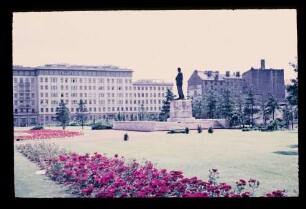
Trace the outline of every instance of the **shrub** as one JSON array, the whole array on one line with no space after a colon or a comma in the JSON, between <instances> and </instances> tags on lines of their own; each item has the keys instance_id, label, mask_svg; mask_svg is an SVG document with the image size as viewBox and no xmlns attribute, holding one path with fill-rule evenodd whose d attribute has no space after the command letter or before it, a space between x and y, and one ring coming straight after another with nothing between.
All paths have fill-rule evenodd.
<instances>
[{"instance_id":1,"label":"shrub","mask_svg":"<svg viewBox=\"0 0 306 209\"><path fill-rule=\"evenodd\" d=\"M41 125L37 125L39 126L36 126L30 129L33 130L43 130L45 128Z\"/></svg>"},{"instance_id":2,"label":"shrub","mask_svg":"<svg viewBox=\"0 0 306 209\"><path fill-rule=\"evenodd\" d=\"M202 133L202 128L199 124L197 129L198 133Z\"/></svg>"},{"instance_id":3,"label":"shrub","mask_svg":"<svg viewBox=\"0 0 306 209\"><path fill-rule=\"evenodd\" d=\"M57 182L67 185L71 193L84 197L101 197L106 198L139 197L249 197L254 195L254 190L259 187L259 182L254 179L250 179L247 184L246 180L241 179L236 182L236 187L234 190L229 184L223 183L218 183L219 173L217 169L212 169L209 174L209 181L207 182L201 180L196 177L186 178L181 171L168 171L165 169L158 170L151 162L147 161L142 164L137 163L136 160L126 162L124 157L120 157L116 153L112 159L98 153L81 155L74 153L69 153L53 145L40 143L42 144L29 144L17 146L17 150L35 162L39 163L42 168L46 170L46 175ZM285 194L283 190L278 190L267 194L266 197L277 197Z\"/></svg>"},{"instance_id":4,"label":"shrub","mask_svg":"<svg viewBox=\"0 0 306 209\"><path fill-rule=\"evenodd\" d=\"M208 128L208 133L213 133L214 131L215 130L211 127Z\"/></svg>"},{"instance_id":5,"label":"shrub","mask_svg":"<svg viewBox=\"0 0 306 209\"><path fill-rule=\"evenodd\" d=\"M108 129L112 129L112 126L110 125L106 125L98 123L91 125L91 130L99 130Z\"/></svg>"},{"instance_id":6,"label":"shrub","mask_svg":"<svg viewBox=\"0 0 306 209\"><path fill-rule=\"evenodd\" d=\"M185 133L188 134L189 134L189 128L187 126L185 129Z\"/></svg>"},{"instance_id":7,"label":"shrub","mask_svg":"<svg viewBox=\"0 0 306 209\"><path fill-rule=\"evenodd\" d=\"M186 132L185 128L184 130L171 130L166 133L170 134L182 133L186 133Z\"/></svg>"}]
</instances>

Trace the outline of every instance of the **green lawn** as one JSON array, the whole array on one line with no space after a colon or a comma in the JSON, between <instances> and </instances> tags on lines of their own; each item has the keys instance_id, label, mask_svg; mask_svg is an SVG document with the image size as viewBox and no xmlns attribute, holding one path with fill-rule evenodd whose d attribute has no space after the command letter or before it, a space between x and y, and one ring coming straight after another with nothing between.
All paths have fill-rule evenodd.
<instances>
[{"instance_id":1,"label":"green lawn","mask_svg":"<svg viewBox=\"0 0 306 209\"><path fill-rule=\"evenodd\" d=\"M45 198L60 197L58 198L72 197L66 190L66 188L54 182L44 175L36 175L36 171L40 170L38 166L31 162L20 153L15 150L14 157L14 161L15 193L15 197L32 198Z\"/></svg>"},{"instance_id":2,"label":"green lawn","mask_svg":"<svg viewBox=\"0 0 306 209\"><path fill-rule=\"evenodd\" d=\"M227 182L234 186L236 181L242 178L246 180L253 178L259 180L261 184L256 194L259 196L265 193L278 189L286 189L288 196L298 196L298 138L297 131L287 131L265 132L254 131L250 132L243 132L239 130L217 130L212 134L208 134L206 130L199 134L194 130L188 134L168 134L165 132L137 132L106 130L100 130L92 131L87 128L84 131L84 135L71 138L46 140L55 143L62 147L80 153L107 153L108 157L117 153L129 159L134 158L141 162L144 159L152 161L159 168L165 168L169 170L183 170L185 177L191 177L196 176L203 180L208 180L208 170L212 168L219 168L220 176L219 182ZM123 141L123 134L127 132L129 135L129 141ZM79 129L75 127L69 127L68 130ZM27 143L25 142L15 142L18 143Z\"/></svg>"}]
</instances>

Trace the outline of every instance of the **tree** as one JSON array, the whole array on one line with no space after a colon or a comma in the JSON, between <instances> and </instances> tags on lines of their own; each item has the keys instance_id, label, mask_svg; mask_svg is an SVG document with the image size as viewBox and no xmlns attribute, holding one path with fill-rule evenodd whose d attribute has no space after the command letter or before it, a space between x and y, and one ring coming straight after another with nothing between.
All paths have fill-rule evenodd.
<instances>
[{"instance_id":1,"label":"tree","mask_svg":"<svg viewBox=\"0 0 306 209\"><path fill-rule=\"evenodd\" d=\"M82 130L87 120L87 110L85 104L82 99L81 99L78 104L77 113L76 115L76 119L78 122L82 127Z\"/></svg>"},{"instance_id":2,"label":"tree","mask_svg":"<svg viewBox=\"0 0 306 209\"><path fill-rule=\"evenodd\" d=\"M203 118L204 115L203 110L204 110L203 105L203 99L201 96L201 100L198 96L196 99L195 97L192 101L192 115L197 119Z\"/></svg>"},{"instance_id":3,"label":"tree","mask_svg":"<svg viewBox=\"0 0 306 209\"><path fill-rule=\"evenodd\" d=\"M121 121L122 117L121 113L119 111L118 113L115 117L115 121Z\"/></svg>"},{"instance_id":4,"label":"tree","mask_svg":"<svg viewBox=\"0 0 306 209\"><path fill-rule=\"evenodd\" d=\"M231 92L229 90L225 90L222 95L220 106L220 114L221 118L230 119L231 115L233 114L233 110L234 104L233 100L231 96Z\"/></svg>"},{"instance_id":5,"label":"tree","mask_svg":"<svg viewBox=\"0 0 306 209\"><path fill-rule=\"evenodd\" d=\"M133 121L134 121L134 114L132 113L130 117L130 120Z\"/></svg>"},{"instance_id":6,"label":"tree","mask_svg":"<svg viewBox=\"0 0 306 209\"><path fill-rule=\"evenodd\" d=\"M61 100L58 107L56 109L56 120L60 122L62 126L63 130L64 130L67 124L69 123L70 119L70 114L69 110L66 106L66 102L65 104L63 100Z\"/></svg>"},{"instance_id":7,"label":"tree","mask_svg":"<svg viewBox=\"0 0 306 209\"><path fill-rule=\"evenodd\" d=\"M292 84L288 86L286 87L288 88L286 88L289 94L290 95L286 98L290 105L297 105L298 103L298 76L296 76L296 79L291 79ZM293 68L294 72L298 73L298 64L292 63L290 61L289 65Z\"/></svg>"},{"instance_id":8,"label":"tree","mask_svg":"<svg viewBox=\"0 0 306 209\"><path fill-rule=\"evenodd\" d=\"M215 93L212 91L210 91L207 96L206 99L206 113L209 119L210 117L211 119L215 118L215 114L217 110L217 101Z\"/></svg>"},{"instance_id":9,"label":"tree","mask_svg":"<svg viewBox=\"0 0 306 209\"><path fill-rule=\"evenodd\" d=\"M247 96L245 99L244 113L247 117L248 115L248 121L251 125L252 128L254 124L254 114L256 114L259 110L256 106L256 102L254 94L252 89L249 89Z\"/></svg>"},{"instance_id":10,"label":"tree","mask_svg":"<svg viewBox=\"0 0 306 209\"><path fill-rule=\"evenodd\" d=\"M272 113L272 117L274 121L275 112L278 108L279 110L279 105L277 99L271 94L270 93L267 101L265 110L267 114L268 113L270 116Z\"/></svg>"},{"instance_id":11,"label":"tree","mask_svg":"<svg viewBox=\"0 0 306 209\"><path fill-rule=\"evenodd\" d=\"M166 121L168 117L169 119L170 113L170 102L174 99L174 95L172 91L169 89L167 89L166 95L164 101L163 99L163 103L161 111L159 115L159 117L161 121Z\"/></svg>"},{"instance_id":12,"label":"tree","mask_svg":"<svg viewBox=\"0 0 306 209\"><path fill-rule=\"evenodd\" d=\"M141 121L146 120L146 116L145 111L144 103L142 103L140 108L141 110L141 116L140 114Z\"/></svg>"},{"instance_id":13,"label":"tree","mask_svg":"<svg viewBox=\"0 0 306 209\"><path fill-rule=\"evenodd\" d=\"M260 103L261 101L260 105L260 109L262 114L262 119L264 123L265 125L266 123L266 122L269 118L269 113L267 112L266 105L267 101L265 100L267 100L265 96L261 96Z\"/></svg>"},{"instance_id":14,"label":"tree","mask_svg":"<svg viewBox=\"0 0 306 209\"><path fill-rule=\"evenodd\" d=\"M284 126L285 128L289 128L290 122L292 121L293 117L292 112L290 108L290 105L286 104L283 108L282 111L283 115L282 113L283 116L282 117L284 124Z\"/></svg>"},{"instance_id":15,"label":"tree","mask_svg":"<svg viewBox=\"0 0 306 209\"><path fill-rule=\"evenodd\" d=\"M240 95L236 97L235 105L235 109L233 113L232 120L231 118L233 124L231 125L239 125L240 127L241 123L244 129L245 121L244 105L244 101L243 99ZM235 118L238 117L237 119ZM238 121L235 121L236 120Z\"/></svg>"}]
</instances>

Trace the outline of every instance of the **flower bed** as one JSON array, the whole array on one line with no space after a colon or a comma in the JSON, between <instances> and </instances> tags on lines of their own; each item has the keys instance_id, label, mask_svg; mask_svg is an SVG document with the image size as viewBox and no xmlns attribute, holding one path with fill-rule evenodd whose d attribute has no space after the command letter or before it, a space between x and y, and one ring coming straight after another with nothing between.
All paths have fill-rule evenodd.
<instances>
[{"instance_id":1,"label":"flower bed","mask_svg":"<svg viewBox=\"0 0 306 209\"><path fill-rule=\"evenodd\" d=\"M248 182L242 179L236 182L236 188L233 188L229 185L225 183L217 183L219 173L217 169L213 169L209 171L209 179L207 182L201 180L196 177L188 178L184 178L182 171L168 171L164 169L159 170L153 166L152 162L147 161L141 165L134 160L126 162L124 157L119 157L117 154L112 158L96 153L93 155L79 155L75 153L69 153L56 147L51 147L54 145L35 144L18 145L16 149L33 161L38 163L42 168L46 170L46 175L58 182L69 186L71 192L82 197L98 197L109 198L132 197L229 197L250 197L254 195L254 191L259 185L259 181L251 178ZM285 191L277 190L267 194L266 197L281 197L285 196Z\"/></svg>"},{"instance_id":2,"label":"flower bed","mask_svg":"<svg viewBox=\"0 0 306 209\"><path fill-rule=\"evenodd\" d=\"M17 140L26 140L41 139L60 138L68 137L72 137L80 135L82 135L82 133L74 131L55 130L25 130L27 131L17 132L15 131L16 136L15 134L14 139Z\"/></svg>"}]
</instances>

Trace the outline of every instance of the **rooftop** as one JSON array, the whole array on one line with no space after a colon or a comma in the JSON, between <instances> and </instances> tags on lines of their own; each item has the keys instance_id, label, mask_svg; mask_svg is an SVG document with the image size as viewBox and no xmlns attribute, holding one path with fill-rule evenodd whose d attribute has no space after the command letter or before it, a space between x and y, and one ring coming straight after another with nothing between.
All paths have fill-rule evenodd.
<instances>
[{"instance_id":1,"label":"rooftop","mask_svg":"<svg viewBox=\"0 0 306 209\"><path fill-rule=\"evenodd\" d=\"M27 67L20 65L13 65L13 69L16 70L35 70L35 68L33 67Z\"/></svg>"},{"instance_id":2,"label":"rooftop","mask_svg":"<svg viewBox=\"0 0 306 209\"><path fill-rule=\"evenodd\" d=\"M197 71L198 76L203 80L217 80L234 79L242 79L241 75L237 76L235 75L237 74L231 74L229 73L227 77L226 74L221 74L217 71ZM210 76L208 75L211 74Z\"/></svg>"},{"instance_id":3,"label":"rooftop","mask_svg":"<svg viewBox=\"0 0 306 209\"><path fill-rule=\"evenodd\" d=\"M69 70L90 70L109 71L121 71L134 72L130 69L124 68L120 68L116 66L110 65L96 66L78 65L60 64L47 64L43 66L33 67L24 67L21 65L15 65L14 64L13 69L20 69L24 70L31 69L52 69Z\"/></svg>"},{"instance_id":4,"label":"rooftop","mask_svg":"<svg viewBox=\"0 0 306 209\"><path fill-rule=\"evenodd\" d=\"M135 84L158 84L169 85L173 85L173 83L164 81L165 80L153 79L140 79L142 80L137 80L132 83Z\"/></svg>"}]
</instances>

